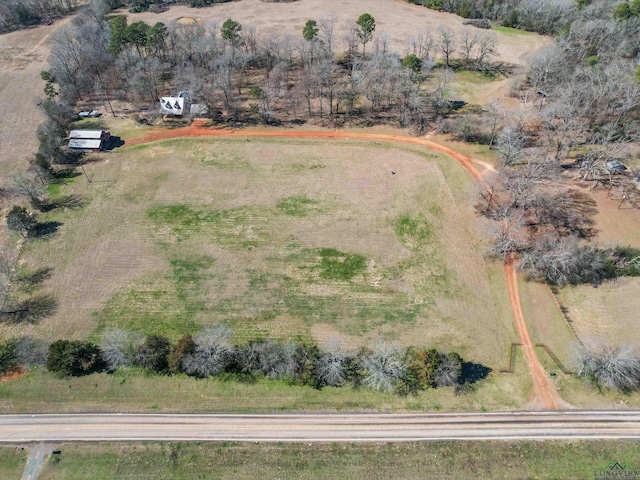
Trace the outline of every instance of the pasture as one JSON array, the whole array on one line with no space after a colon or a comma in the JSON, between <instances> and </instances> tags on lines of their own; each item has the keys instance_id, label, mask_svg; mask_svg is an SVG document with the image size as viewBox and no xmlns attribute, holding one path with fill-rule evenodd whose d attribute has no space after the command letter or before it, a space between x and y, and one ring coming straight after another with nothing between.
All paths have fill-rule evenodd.
<instances>
[{"instance_id":1,"label":"pasture","mask_svg":"<svg viewBox=\"0 0 640 480\"><path fill-rule=\"evenodd\" d=\"M175 338L209 323L228 323L239 341L265 337L312 339L321 343L337 338L347 349L370 345L380 337L406 345L445 346L492 368L503 368L509 344L516 339L500 267L485 262L472 208L474 188L466 173L452 160L434 153L371 142L330 141L323 144L311 141L202 140L167 140L123 149L86 166L88 178L81 176L55 190L61 195L72 193L84 195L88 204L80 210L50 213L48 219L63 223L56 238L25 244L22 257L28 266L54 266L54 274L45 287L61 301L57 315L26 329L47 337L97 338L101 330L118 327L148 333L163 333ZM25 327L3 327L7 334L25 331Z\"/></svg>"}]
</instances>

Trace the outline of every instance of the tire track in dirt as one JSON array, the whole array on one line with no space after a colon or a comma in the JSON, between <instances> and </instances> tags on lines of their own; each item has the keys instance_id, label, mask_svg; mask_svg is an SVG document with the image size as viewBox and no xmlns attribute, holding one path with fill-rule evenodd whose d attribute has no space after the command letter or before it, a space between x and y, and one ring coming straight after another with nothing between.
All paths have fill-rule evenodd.
<instances>
[{"instance_id":1,"label":"tire track in dirt","mask_svg":"<svg viewBox=\"0 0 640 480\"><path fill-rule=\"evenodd\" d=\"M477 183L481 180L483 172L476 170L474 163L482 165L489 170L485 162L480 162L449 148L429 140L401 135L347 132L299 131L262 131L250 130L234 131L204 127L202 121L196 121L192 126L180 129L159 131L146 136L125 141L125 146L137 145L165 139L203 137L247 137L276 137L293 138L360 139L379 140L404 143L424 146L442 153L456 160L471 176ZM533 380L533 403L535 407L551 410L557 410L566 405L559 396L556 389L549 383L544 370L535 352L534 345L529 334L521 304L517 283L517 273L512 259L508 259L504 266L510 301L514 317L515 326L524 351L526 363Z\"/></svg>"}]
</instances>

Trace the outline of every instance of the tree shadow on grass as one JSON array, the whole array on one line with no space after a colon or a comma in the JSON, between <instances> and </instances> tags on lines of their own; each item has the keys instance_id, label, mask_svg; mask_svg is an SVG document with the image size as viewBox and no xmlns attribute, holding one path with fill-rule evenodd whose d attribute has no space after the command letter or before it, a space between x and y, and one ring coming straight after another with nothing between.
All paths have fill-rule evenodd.
<instances>
[{"instance_id":1,"label":"tree shadow on grass","mask_svg":"<svg viewBox=\"0 0 640 480\"><path fill-rule=\"evenodd\" d=\"M25 291L30 291L37 287L47 279L51 278L53 272L53 268L49 267L44 267L31 272L23 273L19 274L15 279L16 283L17 281Z\"/></svg>"},{"instance_id":2,"label":"tree shadow on grass","mask_svg":"<svg viewBox=\"0 0 640 480\"><path fill-rule=\"evenodd\" d=\"M472 384L484 379L488 376L492 369L481 364L470 362L463 362L461 372L461 378L460 383L470 383Z\"/></svg>"},{"instance_id":3,"label":"tree shadow on grass","mask_svg":"<svg viewBox=\"0 0 640 480\"><path fill-rule=\"evenodd\" d=\"M44 212L48 212L59 208L62 209L74 209L83 207L86 203L85 199L80 195L72 194L70 195L63 196L51 201L43 204L39 206L40 211Z\"/></svg>"},{"instance_id":4,"label":"tree shadow on grass","mask_svg":"<svg viewBox=\"0 0 640 480\"><path fill-rule=\"evenodd\" d=\"M27 299L13 305L9 305L0 311L0 323L11 324L36 324L43 318L53 315L56 311L58 306L58 302L52 295L38 295Z\"/></svg>"},{"instance_id":5,"label":"tree shadow on grass","mask_svg":"<svg viewBox=\"0 0 640 480\"><path fill-rule=\"evenodd\" d=\"M55 221L45 222L39 223L30 231L28 237L34 239L52 236L58 231L59 227L63 225L63 223Z\"/></svg>"}]
</instances>

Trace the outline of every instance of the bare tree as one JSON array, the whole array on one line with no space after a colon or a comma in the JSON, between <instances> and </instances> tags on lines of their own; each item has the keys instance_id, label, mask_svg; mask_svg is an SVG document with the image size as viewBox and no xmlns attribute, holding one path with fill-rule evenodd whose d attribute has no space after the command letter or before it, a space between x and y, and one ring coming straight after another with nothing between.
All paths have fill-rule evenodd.
<instances>
[{"instance_id":1,"label":"bare tree","mask_svg":"<svg viewBox=\"0 0 640 480\"><path fill-rule=\"evenodd\" d=\"M511 126L504 127L497 136L495 150L501 155L504 166L512 166L520 161L524 154L525 139L523 134L519 131Z\"/></svg>"},{"instance_id":2,"label":"bare tree","mask_svg":"<svg viewBox=\"0 0 640 480\"><path fill-rule=\"evenodd\" d=\"M627 345L619 347L597 343L584 348L579 362L578 374L595 382L598 386L625 392L633 391L640 388L640 357L633 346Z\"/></svg>"},{"instance_id":3,"label":"bare tree","mask_svg":"<svg viewBox=\"0 0 640 480\"><path fill-rule=\"evenodd\" d=\"M469 30L465 30L461 36L461 47L463 52L464 58L464 62L465 66L469 65L471 56L471 54L479 40L478 34Z\"/></svg>"},{"instance_id":4,"label":"bare tree","mask_svg":"<svg viewBox=\"0 0 640 480\"><path fill-rule=\"evenodd\" d=\"M12 177L11 182L11 190L17 194L29 200L33 208L41 210L47 205L45 186L42 181L27 173L21 173Z\"/></svg>"},{"instance_id":5,"label":"bare tree","mask_svg":"<svg viewBox=\"0 0 640 480\"><path fill-rule=\"evenodd\" d=\"M182 361L182 367L185 373L198 376L203 378L212 375L217 375L223 372L231 358L234 349L231 343L232 332L230 328L224 325L215 325L203 329L194 339L196 345L194 353L186 354Z\"/></svg>"},{"instance_id":6,"label":"bare tree","mask_svg":"<svg viewBox=\"0 0 640 480\"><path fill-rule=\"evenodd\" d=\"M452 30L442 24L438 29L438 46L440 50L444 56L445 60L445 65L448 69L450 65L450 58L454 53L456 49L456 38L455 34Z\"/></svg>"},{"instance_id":7,"label":"bare tree","mask_svg":"<svg viewBox=\"0 0 640 480\"><path fill-rule=\"evenodd\" d=\"M101 337L100 347L102 358L111 370L120 367L127 367L133 365L136 354L143 342L143 336L139 333L132 333L119 329L112 329L104 332Z\"/></svg>"},{"instance_id":8,"label":"bare tree","mask_svg":"<svg viewBox=\"0 0 640 480\"><path fill-rule=\"evenodd\" d=\"M36 338L29 336L22 336L13 340L18 363L27 367L42 366L46 364L47 355L50 342L46 340Z\"/></svg>"},{"instance_id":9,"label":"bare tree","mask_svg":"<svg viewBox=\"0 0 640 480\"><path fill-rule=\"evenodd\" d=\"M374 348L372 352L363 359L363 365L365 372L363 383L366 386L373 389L388 392L392 392L405 376L407 370L407 366L405 360L406 352L396 344L380 341Z\"/></svg>"},{"instance_id":10,"label":"bare tree","mask_svg":"<svg viewBox=\"0 0 640 480\"><path fill-rule=\"evenodd\" d=\"M462 365L462 360L459 355L451 353L449 354L441 354L439 366L437 372L435 373L434 380L435 385L439 388L449 386L454 386L459 384L460 380Z\"/></svg>"},{"instance_id":11,"label":"bare tree","mask_svg":"<svg viewBox=\"0 0 640 480\"><path fill-rule=\"evenodd\" d=\"M316 375L319 382L327 385L336 387L341 386L346 382L347 374L346 367L349 360L349 355L341 350L337 342L331 341L325 348L316 361Z\"/></svg>"},{"instance_id":12,"label":"bare tree","mask_svg":"<svg viewBox=\"0 0 640 480\"><path fill-rule=\"evenodd\" d=\"M476 58L476 62L479 68L483 70L487 57L491 56L496 55L497 37L494 33L490 34L485 34L481 35L478 39L478 49Z\"/></svg>"}]
</instances>

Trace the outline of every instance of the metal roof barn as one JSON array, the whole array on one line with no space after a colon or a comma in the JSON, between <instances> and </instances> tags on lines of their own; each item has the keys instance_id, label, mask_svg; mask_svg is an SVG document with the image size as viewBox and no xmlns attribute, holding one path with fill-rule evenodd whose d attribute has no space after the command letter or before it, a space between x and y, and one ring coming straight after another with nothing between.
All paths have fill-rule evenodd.
<instances>
[{"instance_id":1,"label":"metal roof barn","mask_svg":"<svg viewBox=\"0 0 640 480\"><path fill-rule=\"evenodd\" d=\"M110 139L110 132L103 130L71 130L69 137L69 148L76 150L97 152L103 149Z\"/></svg>"}]
</instances>

